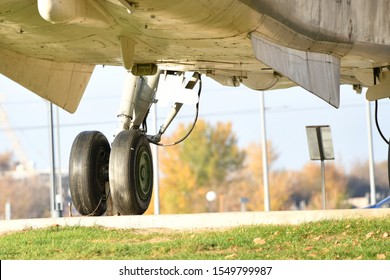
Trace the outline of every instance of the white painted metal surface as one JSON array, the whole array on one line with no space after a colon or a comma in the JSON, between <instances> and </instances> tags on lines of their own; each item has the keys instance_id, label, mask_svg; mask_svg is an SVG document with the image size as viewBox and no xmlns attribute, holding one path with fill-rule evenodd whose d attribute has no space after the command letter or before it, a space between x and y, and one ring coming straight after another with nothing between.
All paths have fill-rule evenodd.
<instances>
[{"instance_id":1,"label":"white painted metal surface","mask_svg":"<svg viewBox=\"0 0 390 280\"><path fill-rule=\"evenodd\" d=\"M161 0L126 1L112 0L71 0L67 1L53 0L26 1L22 0L5 0L0 2L0 72L46 99L71 112L76 110L95 65L121 65L130 70L132 63L156 63L161 69L197 71L209 75L225 85L237 86L242 83L256 89L281 88L300 85L337 107L338 103L338 87L340 83L370 86L370 69L390 65L390 47L389 0L368 1L362 0L349 1L291 0L274 1L270 0L231 0L225 1L215 0L183 1ZM264 55L255 57L249 34L255 32L269 42L268 47L263 47ZM301 63L296 64L292 59L296 52L306 54ZM278 56L277 47L289 49L288 55ZM275 70L283 75L276 79Z\"/></svg>"},{"instance_id":2,"label":"white painted metal surface","mask_svg":"<svg viewBox=\"0 0 390 280\"><path fill-rule=\"evenodd\" d=\"M263 62L309 91L313 93L338 109L340 102L340 59L334 55L297 50L275 44L263 38L257 33L251 33L251 37L254 51L257 59Z\"/></svg>"}]
</instances>

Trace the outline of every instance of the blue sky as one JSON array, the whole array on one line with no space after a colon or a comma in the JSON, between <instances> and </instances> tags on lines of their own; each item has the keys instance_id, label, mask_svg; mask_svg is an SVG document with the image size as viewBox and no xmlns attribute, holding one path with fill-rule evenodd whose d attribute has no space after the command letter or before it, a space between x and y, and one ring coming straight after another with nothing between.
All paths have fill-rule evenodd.
<instances>
[{"instance_id":1,"label":"blue sky","mask_svg":"<svg viewBox=\"0 0 390 280\"><path fill-rule=\"evenodd\" d=\"M368 157L367 126L365 98L364 92L359 95L354 92L351 86L341 86L341 109L335 109L310 93L299 87L265 92L266 122L267 139L271 141L279 154L279 158L274 167L280 169L299 169L310 160L308 151L305 127L309 125L331 125L336 162L348 170L356 161L365 161ZM71 114L59 109L61 160L61 168L67 169L70 148L76 135L83 130L101 130L111 142L117 126L116 117L119 106L125 72L121 67L105 67L97 66L76 114ZM47 169L50 165L48 121L48 104L42 99L1 75L0 78L0 93L6 97L2 102L14 131L19 139L26 154L35 164L37 169ZM208 78L203 78L203 89L200 106L200 117L210 122L231 121L239 140L239 145L243 147L252 142L260 142L259 93L242 86L235 88L224 87ZM373 122L374 159L378 162L387 160L387 146L379 136ZM387 124L389 104L388 100L380 101L379 121L386 137L390 137L390 128ZM179 117L175 122L191 122L194 111L194 105L187 105ZM12 145L5 136L4 125L0 123L0 152L12 149ZM169 107L158 107L158 124L161 125ZM171 128L167 133L173 132Z\"/></svg>"}]
</instances>

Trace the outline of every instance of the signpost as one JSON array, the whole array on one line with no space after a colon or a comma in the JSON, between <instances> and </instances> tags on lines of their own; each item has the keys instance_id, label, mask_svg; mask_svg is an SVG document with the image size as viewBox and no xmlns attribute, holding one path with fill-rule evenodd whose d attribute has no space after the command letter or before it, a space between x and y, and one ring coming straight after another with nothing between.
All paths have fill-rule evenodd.
<instances>
[{"instance_id":1,"label":"signpost","mask_svg":"<svg viewBox=\"0 0 390 280\"><path fill-rule=\"evenodd\" d=\"M326 200L325 177L325 165L324 160L334 160L334 155L332 139L330 126L326 125L324 126L306 126L307 137L308 141L309 151L311 160L321 160L322 188L322 201L323 209L326 209Z\"/></svg>"}]
</instances>

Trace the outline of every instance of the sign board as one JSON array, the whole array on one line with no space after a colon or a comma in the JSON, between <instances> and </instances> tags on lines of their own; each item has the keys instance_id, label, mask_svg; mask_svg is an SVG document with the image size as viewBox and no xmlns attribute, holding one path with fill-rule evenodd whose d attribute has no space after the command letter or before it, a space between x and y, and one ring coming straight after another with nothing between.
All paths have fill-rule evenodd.
<instances>
[{"instance_id":1,"label":"sign board","mask_svg":"<svg viewBox=\"0 0 390 280\"><path fill-rule=\"evenodd\" d=\"M334 155L332 139L330 126L326 125L327 126L307 126L306 129L310 156L311 160L334 160Z\"/></svg>"}]
</instances>

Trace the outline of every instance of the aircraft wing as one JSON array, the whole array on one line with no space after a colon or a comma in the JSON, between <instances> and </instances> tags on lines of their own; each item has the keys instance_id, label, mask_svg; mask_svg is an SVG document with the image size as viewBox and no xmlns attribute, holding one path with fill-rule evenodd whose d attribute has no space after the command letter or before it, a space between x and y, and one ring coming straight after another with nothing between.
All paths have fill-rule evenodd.
<instances>
[{"instance_id":1,"label":"aircraft wing","mask_svg":"<svg viewBox=\"0 0 390 280\"><path fill-rule=\"evenodd\" d=\"M373 4L363 0L347 1L291 0L198 0L138 0L39 0L35 1L15 0L2 0L0 4L0 73L8 77L46 99L71 112L75 111L87 85L95 65L122 65L129 70L135 65L155 64L161 69L183 71L197 71L207 75L224 85L235 86L242 84L256 90L276 89L299 85L336 107L339 107L339 85L343 83L358 86L372 86L372 68L390 65L389 0L378 1Z\"/></svg>"}]
</instances>

